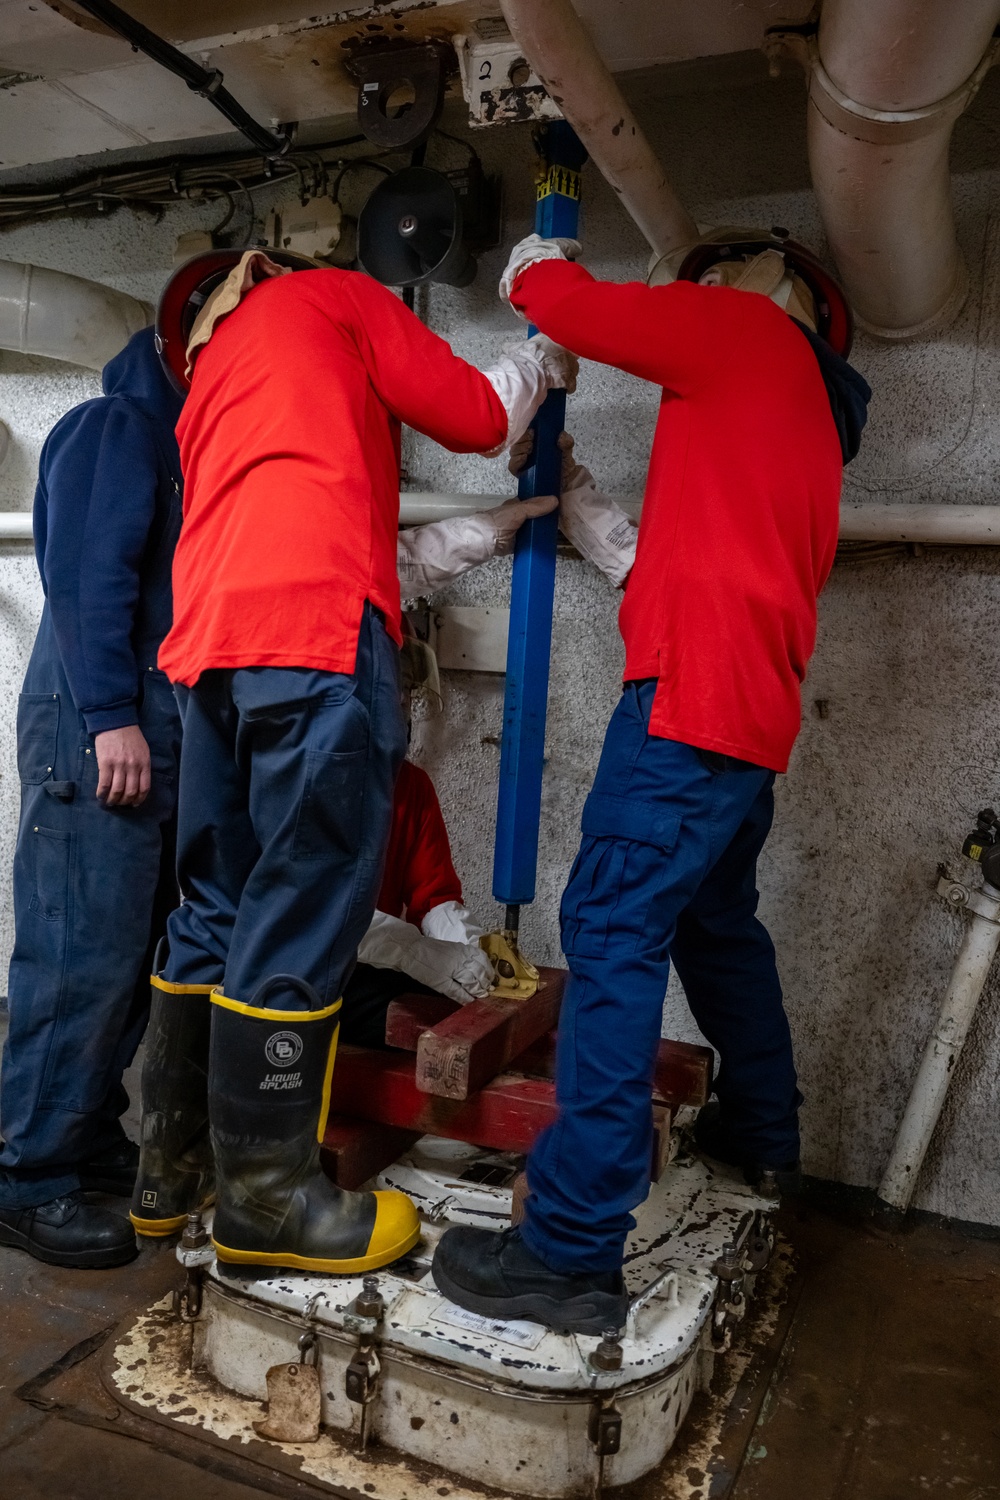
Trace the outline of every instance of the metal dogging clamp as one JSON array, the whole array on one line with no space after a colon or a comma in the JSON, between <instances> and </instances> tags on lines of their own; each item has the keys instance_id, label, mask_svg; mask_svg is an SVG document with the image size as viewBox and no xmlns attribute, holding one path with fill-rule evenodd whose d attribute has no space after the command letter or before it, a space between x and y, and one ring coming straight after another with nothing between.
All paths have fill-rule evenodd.
<instances>
[{"instance_id":1,"label":"metal dogging clamp","mask_svg":"<svg viewBox=\"0 0 1000 1500\"><path fill-rule=\"evenodd\" d=\"M385 1300L380 1289L379 1278L373 1274L363 1276L362 1287L351 1308L351 1319L344 1322L349 1326L353 1323L359 1330L359 1341L357 1349L345 1372L345 1393L348 1400L360 1406L361 1414L359 1437L362 1452L366 1449L370 1428L369 1409L377 1393L381 1364L375 1345L378 1329L385 1312Z\"/></svg>"},{"instance_id":2,"label":"metal dogging clamp","mask_svg":"<svg viewBox=\"0 0 1000 1500\"><path fill-rule=\"evenodd\" d=\"M183 1322L195 1322L201 1314L203 1282L206 1267L214 1260L215 1250L199 1209L188 1214L187 1221L177 1248L177 1259L187 1272L184 1286L174 1291L172 1298L172 1308L175 1315Z\"/></svg>"}]
</instances>

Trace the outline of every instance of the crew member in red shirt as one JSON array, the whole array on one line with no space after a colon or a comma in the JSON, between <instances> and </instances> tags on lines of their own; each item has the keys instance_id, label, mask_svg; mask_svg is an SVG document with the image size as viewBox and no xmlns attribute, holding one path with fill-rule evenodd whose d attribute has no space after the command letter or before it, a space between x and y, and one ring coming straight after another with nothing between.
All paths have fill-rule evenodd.
<instances>
[{"instance_id":1,"label":"crew member in red shirt","mask_svg":"<svg viewBox=\"0 0 1000 1500\"><path fill-rule=\"evenodd\" d=\"M560 1331L595 1333L624 1324L628 1304L621 1273L625 1240L649 1186L651 1082L671 959L701 1030L719 1052L718 1103L700 1116L695 1137L705 1153L733 1163L768 1194L792 1184L799 1168L798 1091L772 942L757 917L756 864L772 821L774 777L785 770L800 722L800 689L816 634L817 598L834 560L842 466L856 451L870 391L847 363L851 320L841 292L810 253L784 236L726 229L701 241L640 285L598 282L565 255L576 245L532 236L515 248L501 287L516 311L581 356L609 364L663 387L637 542L619 615L626 651L624 685L582 819L582 843L562 902L562 942L571 974L561 1015L557 1069L558 1118L530 1153L524 1223L503 1236L458 1226L442 1237L433 1265L437 1288L462 1306L495 1318L532 1318ZM561 503L562 527L614 575L635 539L585 482L570 486Z\"/></svg>"},{"instance_id":2,"label":"crew member in red shirt","mask_svg":"<svg viewBox=\"0 0 1000 1500\"><path fill-rule=\"evenodd\" d=\"M376 906L391 819L392 791L406 743L399 699L400 592L396 573L400 424L404 421L454 452L498 452L521 434L550 386L572 381L572 359L546 341L529 340L484 374L460 359L389 291L359 272L296 268L288 256L213 252L181 268L164 293L157 327L167 367L191 389L177 430L185 482L184 518L173 569L174 622L159 657L177 692L183 727L177 867L184 901L169 921L167 959L152 983L167 1004L191 1002L192 1026L204 1025L204 995L209 989L212 1011L208 1101L216 1180L215 1247L223 1266L275 1265L338 1273L371 1270L405 1253L419 1235L415 1208L402 1193L342 1193L321 1172L318 1150L330 1096L342 987ZM154 1220L161 1205L141 1203Z\"/></svg>"},{"instance_id":3,"label":"crew member in red shirt","mask_svg":"<svg viewBox=\"0 0 1000 1500\"><path fill-rule=\"evenodd\" d=\"M464 903L461 883L453 865L447 830L433 783L426 771L405 759L396 782L391 832L382 887L371 926L359 946L358 963L345 987L341 1040L368 1047L384 1046L387 1008L393 999L408 992L436 993L461 1004L487 996L496 981L493 966L478 942L484 930Z\"/></svg>"}]
</instances>

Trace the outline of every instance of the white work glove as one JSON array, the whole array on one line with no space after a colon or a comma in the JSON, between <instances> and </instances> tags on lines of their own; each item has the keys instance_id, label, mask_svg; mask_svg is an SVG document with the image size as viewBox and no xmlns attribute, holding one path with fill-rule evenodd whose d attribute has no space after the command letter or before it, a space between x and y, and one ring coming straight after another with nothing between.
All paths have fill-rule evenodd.
<instances>
[{"instance_id":1,"label":"white work glove","mask_svg":"<svg viewBox=\"0 0 1000 1500\"><path fill-rule=\"evenodd\" d=\"M521 272L535 262L547 259L575 260L583 248L578 240L567 238L545 238L533 232L514 246L499 285L499 293L501 300L509 304L514 281ZM522 318L525 314L518 313Z\"/></svg>"},{"instance_id":2,"label":"white work glove","mask_svg":"<svg viewBox=\"0 0 1000 1500\"><path fill-rule=\"evenodd\" d=\"M524 501L510 500L489 511L479 512L467 517L454 517L399 532L397 543L397 570L402 597L409 600L444 588L472 569L499 555L506 555L512 551L517 531L525 521L551 512L559 504L555 496L543 496Z\"/></svg>"},{"instance_id":3,"label":"white work glove","mask_svg":"<svg viewBox=\"0 0 1000 1500\"><path fill-rule=\"evenodd\" d=\"M568 433L562 433L558 443L562 451L562 492L559 515L560 529L577 551L600 570L617 588L623 584L635 561L638 528L629 516L609 497L601 493L588 469L574 460L573 439ZM528 433L512 449L509 464L511 473L519 474L530 461L534 434Z\"/></svg>"},{"instance_id":4,"label":"white work glove","mask_svg":"<svg viewBox=\"0 0 1000 1500\"><path fill-rule=\"evenodd\" d=\"M576 357L541 334L508 346L500 360L495 365L483 372L493 387L507 413L508 429L505 441L485 456L497 456L508 448L525 433L550 388L565 388L570 394L575 390L578 365Z\"/></svg>"},{"instance_id":5,"label":"white work glove","mask_svg":"<svg viewBox=\"0 0 1000 1500\"><path fill-rule=\"evenodd\" d=\"M376 910L369 929L358 948L358 961L374 967L399 971L462 1005L488 994L495 983L495 972L489 959L477 941L464 943L437 940L426 936L412 924Z\"/></svg>"},{"instance_id":6,"label":"white work glove","mask_svg":"<svg viewBox=\"0 0 1000 1500\"><path fill-rule=\"evenodd\" d=\"M421 931L429 938L456 943L478 943L479 938L484 935L484 930L468 908L458 900L448 900L430 909L421 923Z\"/></svg>"}]
</instances>

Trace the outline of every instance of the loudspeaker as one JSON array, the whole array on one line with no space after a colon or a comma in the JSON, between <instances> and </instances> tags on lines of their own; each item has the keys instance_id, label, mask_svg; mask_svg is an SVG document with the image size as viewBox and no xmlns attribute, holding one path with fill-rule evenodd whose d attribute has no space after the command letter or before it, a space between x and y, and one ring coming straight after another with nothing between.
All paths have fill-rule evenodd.
<instances>
[{"instance_id":1,"label":"loudspeaker","mask_svg":"<svg viewBox=\"0 0 1000 1500\"><path fill-rule=\"evenodd\" d=\"M407 167L391 175L375 188L363 206L358 220L358 259L365 270L375 279L389 286L414 286L434 281L462 288L473 281L477 266L463 239L463 215L458 195L446 175L426 167Z\"/></svg>"}]
</instances>

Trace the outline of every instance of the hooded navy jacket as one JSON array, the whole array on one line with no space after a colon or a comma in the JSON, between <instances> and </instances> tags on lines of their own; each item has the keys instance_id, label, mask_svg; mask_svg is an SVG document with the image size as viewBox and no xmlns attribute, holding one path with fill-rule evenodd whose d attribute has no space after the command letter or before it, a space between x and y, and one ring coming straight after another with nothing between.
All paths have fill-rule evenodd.
<instances>
[{"instance_id":1,"label":"hooded navy jacket","mask_svg":"<svg viewBox=\"0 0 1000 1500\"><path fill-rule=\"evenodd\" d=\"M174 429L183 402L168 381L155 349L152 327L135 334L124 349L103 368L103 397L84 402L60 419L42 447L33 518L36 556L61 662L74 699L90 734L137 723L140 674L156 663L157 651L172 622L171 565L181 520L181 469Z\"/></svg>"}]
</instances>

